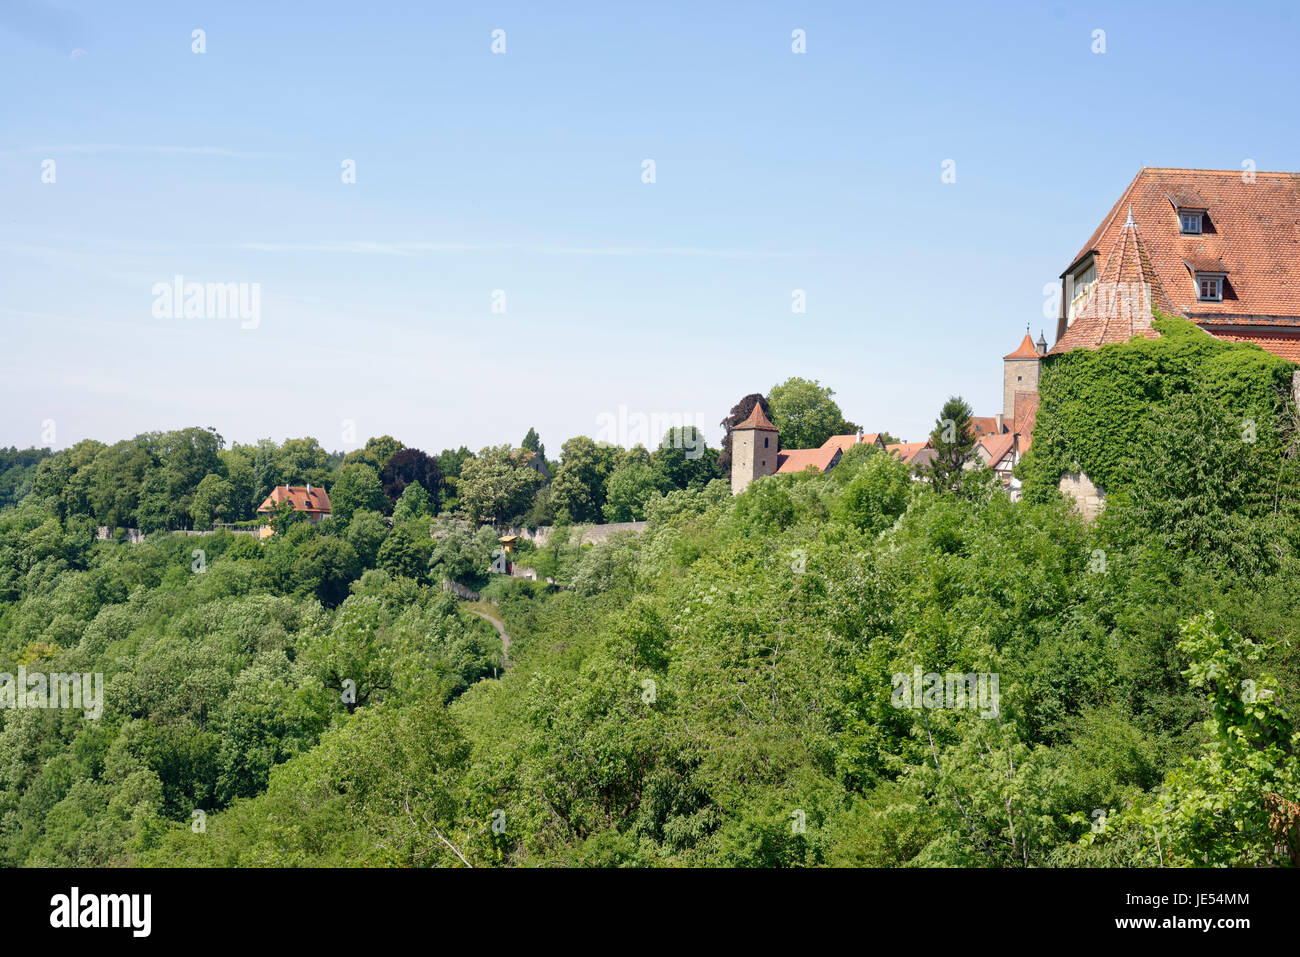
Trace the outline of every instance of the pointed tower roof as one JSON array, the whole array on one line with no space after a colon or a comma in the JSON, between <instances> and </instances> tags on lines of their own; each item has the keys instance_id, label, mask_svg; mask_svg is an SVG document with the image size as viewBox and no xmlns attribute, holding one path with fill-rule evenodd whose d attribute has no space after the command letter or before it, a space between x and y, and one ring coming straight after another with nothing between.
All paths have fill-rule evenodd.
<instances>
[{"instance_id":1,"label":"pointed tower roof","mask_svg":"<svg viewBox=\"0 0 1300 957\"><path fill-rule=\"evenodd\" d=\"M1074 321L1050 351L1052 355L1060 354L1079 347L1096 348L1104 344L1126 342L1136 335L1156 339L1157 334L1152 327L1153 307L1172 314L1178 313L1166 293L1154 268L1137 224L1133 219L1130 208L1129 217L1116 234L1108 254L1101 261L1097 279Z\"/></svg>"},{"instance_id":2,"label":"pointed tower roof","mask_svg":"<svg viewBox=\"0 0 1300 957\"><path fill-rule=\"evenodd\" d=\"M1004 359L1015 359L1040 358L1040 355L1035 346L1033 341L1028 333L1026 333L1017 349L1013 352L1004 356Z\"/></svg>"},{"instance_id":3,"label":"pointed tower roof","mask_svg":"<svg viewBox=\"0 0 1300 957\"><path fill-rule=\"evenodd\" d=\"M1128 220L1117 236L1098 278L1102 281L1150 284L1152 304L1172 313L1173 307L1165 293L1147 251L1136 222L1132 218L1131 206Z\"/></svg>"},{"instance_id":4,"label":"pointed tower roof","mask_svg":"<svg viewBox=\"0 0 1300 957\"><path fill-rule=\"evenodd\" d=\"M751 414L742 422L733 427L733 431L742 430L757 430L777 432L776 428L767 417L760 402L756 402Z\"/></svg>"}]
</instances>

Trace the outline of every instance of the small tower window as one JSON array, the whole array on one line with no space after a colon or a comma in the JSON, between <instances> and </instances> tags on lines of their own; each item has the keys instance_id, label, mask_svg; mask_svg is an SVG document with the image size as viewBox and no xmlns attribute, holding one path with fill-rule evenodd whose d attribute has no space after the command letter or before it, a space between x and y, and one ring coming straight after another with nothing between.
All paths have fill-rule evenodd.
<instances>
[{"instance_id":1,"label":"small tower window","mask_svg":"<svg viewBox=\"0 0 1300 957\"><path fill-rule=\"evenodd\" d=\"M764 446L765 448L769 447L769 437L765 436L764 441Z\"/></svg>"},{"instance_id":2,"label":"small tower window","mask_svg":"<svg viewBox=\"0 0 1300 957\"><path fill-rule=\"evenodd\" d=\"M1223 277L1215 275L1197 274L1197 285L1198 301L1222 301L1223 285Z\"/></svg>"},{"instance_id":3,"label":"small tower window","mask_svg":"<svg viewBox=\"0 0 1300 957\"><path fill-rule=\"evenodd\" d=\"M1202 227L1203 213L1199 211L1180 211L1180 231L1184 234L1202 234Z\"/></svg>"}]
</instances>

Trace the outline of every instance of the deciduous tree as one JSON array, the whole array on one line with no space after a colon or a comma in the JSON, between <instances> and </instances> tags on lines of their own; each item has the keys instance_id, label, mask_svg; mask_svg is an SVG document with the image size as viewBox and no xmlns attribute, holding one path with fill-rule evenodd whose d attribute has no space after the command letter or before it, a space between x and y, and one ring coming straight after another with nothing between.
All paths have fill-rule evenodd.
<instances>
[{"instance_id":1,"label":"deciduous tree","mask_svg":"<svg viewBox=\"0 0 1300 957\"><path fill-rule=\"evenodd\" d=\"M779 431L781 448L818 448L832 435L855 433L858 427L845 419L839 406L833 399L834 391L815 380L793 377L772 388L769 394L770 400L768 411L772 421Z\"/></svg>"}]
</instances>

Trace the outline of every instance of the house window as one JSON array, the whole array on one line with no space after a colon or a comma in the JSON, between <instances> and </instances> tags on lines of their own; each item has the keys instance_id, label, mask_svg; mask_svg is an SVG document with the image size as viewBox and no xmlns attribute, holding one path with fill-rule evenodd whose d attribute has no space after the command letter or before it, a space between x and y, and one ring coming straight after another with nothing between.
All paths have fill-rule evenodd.
<instances>
[{"instance_id":1,"label":"house window","mask_svg":"<svg viewBox=\"0 0 1300 957\"><path fill-rule=\"evenodd\" d=\"M1198 299L1202 301L1222 301L1222 284L1223 280L1221 276L1197 275L1198 289Z\"/></svg>"},{"instance_id":2,"label":"house window","mask_svg":"<svg viewBox=\"0 0 1300 957\"><path fill-rule=\"evenodd\" d=\"M1203 214L1200 212L1180 212L1180 229L1183 234L1202 234L1202 220Z\"/></svg>"},{"instance_id":3,"label":"house window","mask_svg":"<svg viewBox=\"0 0 1300 957\"><path fill-rule=\"evenodd\" d=\"M1083 304L1091 288L1097 280L1097 272L1095 258L1083 269L1068 278L1067 293L1067 325L1075 318L1078 311Z\"/></svg>"}]
</instances>

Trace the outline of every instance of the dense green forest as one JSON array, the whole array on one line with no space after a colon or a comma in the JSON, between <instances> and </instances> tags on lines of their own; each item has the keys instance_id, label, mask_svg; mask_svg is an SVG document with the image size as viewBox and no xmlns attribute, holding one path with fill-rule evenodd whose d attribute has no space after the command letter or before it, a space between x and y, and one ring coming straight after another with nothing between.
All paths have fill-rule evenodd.
<instances>
[{"instance_id":1,"label":"dense green forest","mask_svg":"<svg viewBox=\"0 0 1300 957\"><path fill-rule=\"evenodd\" d=\"M1218 379L1190 374L1151 403L1130 402L1125 453L1107 467L1107 510L1087 525L1053 489L1049 474L1096 453L1070 429L1089 364L1060 362L1043 376L1042 451L1025 462L1026 500L1012 503L991 474L975 468L926 482L871 445L855 446L830 473L763 477L733 498L715 451L690 459L672 439L651 453L569 439L546 485L523 452L546 458L534 432L520 446L427 455L386 437L341 457L308 440L226 448L211 429L152 435L111 446L89 442L27 464L0 516L0 671L103 673L103 716L39 707L0 709L0 861L7 865L360 866L1286 866L1300 863L1300 740L1294 718L1300 682L1300 469L1294 411L1277 369L1249 346L1190 347L1174 327L1163 339L1098 350L1119 371L1137 349L1139 374L1109 380L1125 396L1152 390L1151 373L1207 362L1237 370ZM167 531L247 520L268 488L287 481L327 484L336 514L317 526L277 515L277 534L263 541L223 529L199 536ZM898 706L898 676L916 672L996 675L996 708ZM544 518L556 527L542 546L521 543L514 558L542 581L487 574L500 523ZM648 527L591 546L572 543L571 523L643 515ZM838 413L797 416L774 401L785 421L807 423L806 442L849 425ZM153 530L142 544L95 540L95 524ZM480 590L484 603L459 601L440 586L445 579ZM508 661L497 633L476 611L502 618L511 638ZM792 389L825 413L830 391ZM727 417L733 423L764 397L751 395Z\"/></svg>"}]
</instances>

